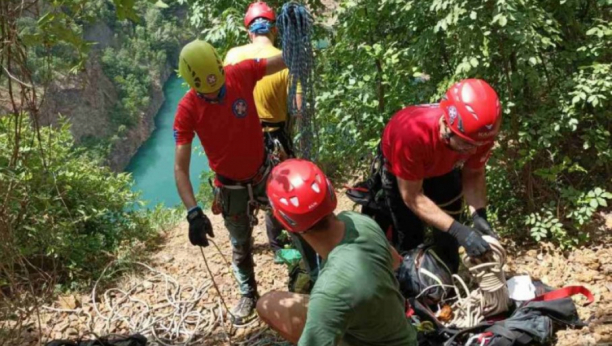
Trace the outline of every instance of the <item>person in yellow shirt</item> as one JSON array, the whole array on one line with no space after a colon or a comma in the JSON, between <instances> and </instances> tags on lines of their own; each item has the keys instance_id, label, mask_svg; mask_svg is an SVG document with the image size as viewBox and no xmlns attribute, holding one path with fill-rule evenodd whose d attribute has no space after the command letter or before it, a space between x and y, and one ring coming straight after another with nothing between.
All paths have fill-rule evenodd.
<instances>
[{"instance_id":1,"label":"person in yellow shirt","mask_svg":"<svg viewBox=\"0 0 612 346\"><path fill-rule=\"evenodd\" d=\"M271 152L277 152L281 161L294 156L292 141L290 134L290 120L287 103L289 80L289 73L287 68L272 75L266 76L257 83L254 92L254 99L264 134L267 149ZM273 45L277 32L275 25L276 17L274 10L264 2L258 1L250 4L245 15L244 22L247 29L251 43L230 49L225 58L224 65L232 65L248 59L258 59L271 57L281 54L280 50ZM278 239L283 227L268 213L266 217L266 228L270 246L275 252L283 248L284 244ZM301 94L296 97L299 106L301 100Z\"/></svg>"},{"instance_id":2,"label":"person in yellow shirt","mask_svg":"<svg viewBox=\"0 0 612 346\"><path fill-rule=\"evenodd\" d=\"M288 114L287 99L289 80L288 68L275 74L268 76L258 82L254 92L254 97L258 114L262 125L268 147L271 151L278 150L280 145L280 161L294 156L292 142L289 133L290 127ZM264 2L259 1L251 4L246 12L244 23L248 30L251 43L230 49L225 58L224 65L232 65L248 59L266 58L281 54L280 50L273 45L277 31L275 24L276 17L274 11Z\"/></svg>"}]
</instances>

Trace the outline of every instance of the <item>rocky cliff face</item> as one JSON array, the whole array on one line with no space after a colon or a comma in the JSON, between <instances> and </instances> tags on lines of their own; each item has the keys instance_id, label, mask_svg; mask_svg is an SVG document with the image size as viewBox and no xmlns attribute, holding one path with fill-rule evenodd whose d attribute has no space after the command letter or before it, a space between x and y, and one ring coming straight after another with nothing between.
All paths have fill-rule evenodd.
<instances>
[{"instance_id":1,"label":"rocky cliff face","mask_svg":"<svg viewBox=\"0 0 612 346\"><path fill-rule=\"evenodd\" d=\"M146 110L141 115L140 120L136 126L130 129L124 137L118 142L114 146L110 154L109 160L109 164L111 168L117 171L123 170L128 164L130 160L136 153L138 149L149 137L155 128L155 117L165 100L163 92L163 86L168 79L172 72L172 68L169 65L164 70L157 73L153 83L150 87L150 103Z\"/></svg>"},{"instance_id":2,"label":"rocky cliff face","mask_svg":"<svg viewBox=\"0 0 612 346\"><path fill-rule=\"evenodd\" d=\"M40 120L42 125L55 125L61 116L66 117L71 123L71 130L77 142L89 136L99 138L110 136L109 114L118 98L114 85L103 73L97 54L93 53L88 58L85 70L75 75L60 76L50 85L45 94L40 113Z\"/></svg>"},{"instance_id":3,"label":"rocky cliff face","mask_svg":"<svg viewBox=\"0 0 612 346\"><path fill-rule=\"evenodd\" d=\"M95 23L84 32L85 39L97 42L96 46L90 54L84 70L75 75L59 77L47 90L41 108L41 125L51 125L58 122L60 115L67 118L72 124L71 131L77 142L81 142L88 138L108 138L114 135L114 130L110 120L111 113L118 99L117 91L112 82L103 72L100 60L101 49L116 45L116 39L110 28L102 23ZM154 118L164 101L163 86L173 71L171 66L166 66L160 71L151 71L153 83L149 86L150 94L150 103L146 110L142 112L139 123L133 127L112 146L108 161L109 166L116 171L122 171L127 165L140 146L148 139L155 126Z\"/></svg>"}]
</instances>

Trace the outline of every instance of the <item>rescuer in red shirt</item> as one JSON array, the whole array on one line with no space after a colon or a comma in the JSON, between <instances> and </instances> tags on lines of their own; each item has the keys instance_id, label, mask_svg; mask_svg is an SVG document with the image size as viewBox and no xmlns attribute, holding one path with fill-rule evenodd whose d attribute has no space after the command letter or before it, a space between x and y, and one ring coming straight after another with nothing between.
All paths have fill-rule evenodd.
<instances>
[{"instance_id":1,"label":"rescuer in red shirt","mask_svg":"<svg viewBox=\"0 0 612 346\"><path fill-rule=\"evenodd\" d=\"M394 242L400 251L412 249L423 243L425 223L433 227L437 253L449 264L452 271L456 272L459 264L458 245L462 245L470 256L479 256L489 250L489 244L481 238L483 234L496 236L487 220L486 209L487 202L485 179L485 166L501 125L501 107L497 94L489 84L480 79L467 79L453 85L439 104L412 106L403 109L394 115L384 129L381 146L384 159L382 183L386 201L392 217L394 229ZM459 217L463 210L463 199L467 204L474 223L472 227L462 224Z\"/></svg>"},{"instance_id":2,"label":"rescuer in red shirt","mask_svg":"<svg viewBox=\"0 0 612 346\"><path fill-rule=\"evenodd\" d=\"M265 182L272 165L266 153L261 127L253 96L256 83L265 76L276 73L286 67L280 55L271 58L246 60L232 66L223 67L221 60L212 45L200 40L194 40L182 49L179 60L179 72L191 88L178 105L174 123L174 134L176 143L175 160L175 176L178 192L188 212L189 238L192 244L205 247L209 245L207 236L214 236L211 222L196 202L189 174L193 137L197 135L203 147L211 169L215 174L215 202L212 210L218 209L222 213L225 225L229 232L233 251L233 269L238 282L242 297L231 312L233 322L238 325L246 323L254 314L255 305L258 298L252 254L252 232L256 219L254 214L259 206L269 204L265 192Z\"/></svg>"}]
</instances>

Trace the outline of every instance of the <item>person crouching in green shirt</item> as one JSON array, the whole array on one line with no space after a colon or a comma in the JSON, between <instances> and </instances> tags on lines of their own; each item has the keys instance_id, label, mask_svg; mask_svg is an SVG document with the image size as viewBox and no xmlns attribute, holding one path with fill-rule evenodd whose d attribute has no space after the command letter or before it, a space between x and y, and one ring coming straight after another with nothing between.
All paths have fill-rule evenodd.
<instances>
[{"instance_id":1,"label":"person crouching in green shirt","mask_svg":"<svg viewBox=\"0 0 612 346\"><path fill-rule=\"evenodd\" d=\"M401 257L388 243L382 231L375 221L361 214L352 212L333 213L337 204L335 193L331 184L322 171L313 163L305 160L289 159L274 168L268 181L267 193L275 217L291 232L300 233L303 237L323 259L321 271L310 296L278 291L269 292L258 301L257 310L259 317L289 341L304 346L348 345L355 346L410 346L417 345L415 329L406 318L404 312L405 304L393 271L400 265Z\"/></svg>"}]
</instances>

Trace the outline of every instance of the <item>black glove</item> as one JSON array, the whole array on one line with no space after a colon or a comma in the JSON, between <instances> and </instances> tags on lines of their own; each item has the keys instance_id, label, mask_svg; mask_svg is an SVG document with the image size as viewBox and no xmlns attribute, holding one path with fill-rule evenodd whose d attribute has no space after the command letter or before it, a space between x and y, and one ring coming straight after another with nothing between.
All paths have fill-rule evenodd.
<instances>
[{"instance_id":1,"label":"black glove","mask_svg":"<svg viewBox=\"0 0 612 346\"><path fill-rule=\"evenodd\" d=\"M473 224L475 229L479 231L484 235L488 235L498 240L501 239L496 232L494 232L491 226L487 220L486 208L478 208L472 215Z\"/></svg>"},{"instance_id":2,"label":"black glove","mask_svg":"<svg viewBox=\"0 0 612 346\"><path fill-rule=\"evenodd\" d=\"M471 257L477 257L482 255L490 250L490 246L475 229L464 225L454 220L451 226L447 232L456 238L460 245L464 247L467 253Z\"/></svg>"},{"instance_id":3,"label":"black glove","mask_svg":"<svg viewBox=\"0 0 612 346\"><path fill-rule=\"evenodd\" d=\"M192 245L197 246L207 247L209 244L207 237L207 234L214 238L214 234L213 232L212 225L208 217L203 213L202 209L198 206L199 207L192 208L188 213L187 219L189 223L189 238Z\"/></svg>"}]
</instances>

